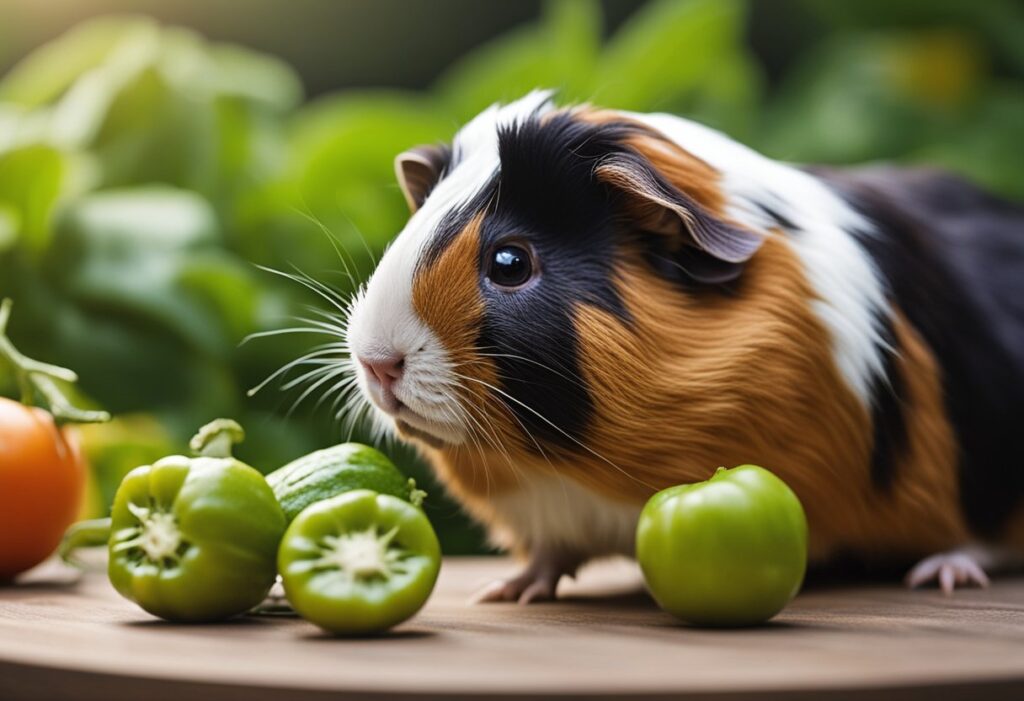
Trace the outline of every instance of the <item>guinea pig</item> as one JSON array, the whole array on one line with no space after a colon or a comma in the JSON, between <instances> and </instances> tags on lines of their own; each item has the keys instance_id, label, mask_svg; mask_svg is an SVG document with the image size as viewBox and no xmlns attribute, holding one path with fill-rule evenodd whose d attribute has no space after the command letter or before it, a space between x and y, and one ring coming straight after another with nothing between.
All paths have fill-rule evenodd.
<instances>
[{"instance_id":1,"label":"guinea pig","mask_svg":"<svg viewBox=\"0 0 1024 701\"><path fill-rule=\"evenodd\" d=\"M347 336L358 387L378 423L421 448L445 486L500 545L529 562L520 575L487 586L480 599L529 601L554 597L558 580L594 557L632 553L638 512L656 489L707 479L717 466L756 463L773 471L793 488L807 511L811 562L850 552L868 562L919 562L907 575L908 584L986 585L988 574L1020 565L1024 557L1024 462L1017 440L1024 413L1024 210L943 173L881 167L847 170L802 168L773 161L709 128L675 116L555 106L548 92L534 92L515 102L486 109L459 131L450 145L417 147L396 157L396 175L413 213L349 308Z\"/></svg>"}]
</instances>

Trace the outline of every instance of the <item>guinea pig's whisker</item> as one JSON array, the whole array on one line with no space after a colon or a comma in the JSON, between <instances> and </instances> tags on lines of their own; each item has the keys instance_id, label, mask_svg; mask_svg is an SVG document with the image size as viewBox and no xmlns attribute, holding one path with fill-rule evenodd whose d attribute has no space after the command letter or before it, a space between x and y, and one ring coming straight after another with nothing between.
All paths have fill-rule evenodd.
<instances>
[{"instance_id":1,"label":"guinea pig's whisker","mask_svg":"<svg viewBox=\"0 0 1024 701\"><path fill-rule=\"evenodd\" d=\"M333 416L335 421L341 421L342 417L337 414L337 408L341 403L346 401L351 397L353 392L358 393L358 387L353 378L344 378L337 382L320 397L315 404L313 410L316 411L333 396L329 412ZM339 428L344 429L344 422Z\"/></svg>"},{"instance_id":2,"label":"guinea pig's whisker","mask_svg":"<svg viewBox=\"0 0 1024 701\"><path fill-rule=\"evenodd\" d=\"M348 301L340 293L303 273L295 274L256 264L257 268L264 271L295 282L310 290L344 315L348 313L346 307Z\"/></svg>"},{"instance_id":3,"label":"guinea pig's whisker","mask_svg":"<svg viewBox=\"0 0 1024 701\"><path fill-rule=\"evenodd\" d=\"M289 390L321 375L329 375L338 371L336 361L327 359L313 359L304 364L315 366L314 368L288 381L281 386L281 390Z\"/></svg>"},{"instance_id":4,"label":"guinea pig's whisker","mask_svg":"<svg viewBox=\"0 0 1024 701\"><path fill-rule=\"evenodd\" d=\"M581 442L535 410L506 392L487 382L467 376L459 375L462 379L482 384L512 402L533 414L573 442L585 450L620 472L628 478L650 489L656 488L646 483L625 471L619 466L587 445Z\"/></svg>"},{"instance_id":5,"label":"guinea pig's whisker","mask_svg":"<svg viewBox=\"0 0 1024 701\"><path fill-rule=\"evenodd\" d=\"M324 394L322 401L326 401L332 395L336 395L331 403L329 410L336 420L340 420L347 415L345 412L352 411L358 406L360 399L357 379L354 375L349 378L338 383Z\"/></svg>"},{"instance_id":6,"label":"guinea pig's whisker","mask_svg":"<svg viewBox=\"0 0 1024 701\"><path fill-rule=\"evenodd\" d=\"M339 237L318 217L311 210L303 200L303 202L307 209L303 210L293 207L294 211L315 225L327 239L344 267L345 273L354 287L358 282L349 265L351 261L352 268L356 268L356 261ZM361 233L351 220L342 213L356 232L366 248L375 267L376 263Z\"/></svg>"},{"instance_id":7,"label":"guinea pig's whisker","mask_svg":"<svg viewBox=\"0 0 1024 701\"><path fill-rule=\"evenodd\" d=\"M295 334L299 333L312 334L325 334L322 329L306 327L290 327L286 328L253 332L244 337L239 345L243 345L249 342L260 338L271 337L286 334Z\"/></svg>"},{"instance_id":8,"label":"guinea pig's whisker","mask_svg":"<svg viewBox=\"0 0 1024 701\"><path fill-rule=\"evenodd\" d=\"M493 347L486 347L476 348L476 356L483 358L507 358L530 363L559 376L584 388L576 372L564 366L560 360L552 357L550 365L536 359L510 353L491 353L487 352ZM471 362L481 362L478 358L474 358Z\"/></svg>"},{"instance_id":9,"label":"guinea pig's whisker","mask_svg":"<svg viewBox=\"0 0 1024 701\"><path fill-rule=\"evenodd\" d=\"M513 411L509 415L514 419L521 429L534 445L553 471L558 472L557 466L553 463L540 443L529 429L525 425ZM538 364L542 367L558 374L557 372L541 363L525 357L506 354L510 357L517 358ZM462 363L460 367L481 362L475 359L470 361ZM572 378L565 375L560 375L584 388L583 385ZM497 355L477 354L486 357L498 357Z\"/></svg>"},{"instance_id":10,"label":"guinea pig's whisker","mask_svg":"<svg viewBox=\"0 0 1024 701\"><path fill-rule=\"evenodd\" d=\"M467 420L472 422L479 430L486 443L498 454L504 458L518 481L521 481L520 476L508 450L502 445L495 428L484 412L480 413L479 418L473 416L472 412L464 407L460 407L460 412L464 419L463 423ZM481 459L486 466L486 459L481 450ZM470 432L471 438L474 434Z\"/></svg>"},{"instance_id":11,"label":"guinea pig's whisker","mask_svg":"<svg viewBox=\"0 0 1024 701\"><path fill-rule=\"evenodd\" d=\"M290 417L297 407L319 388L327 383L342 376L341 383L346 381L344 376L348 374L348 368L341 368L324 368L305 374L308 376L302 380L305 381L310 380L309 385L295 401L286 415ZM320 406L333 389L329 389L328 391L322 394L314 406L314 410ZM295 386L303 383L293 380L288 384ZM310 381L318 376L320 378L315 381ZM291 389L286 386L281 389Z\"/></svg>"},{"instance_id":12,"label":"guinea pig's whisker","mask_svg":"<svg viewBox=\"0 0 1024 701\"><path fill-rule=\"evenodd\" d=\"M363 246L373 265L376 268L378 261L363 232L348 215L343 212L339 212L346 220L351 228L355 233Z\"/></svg>"},{"instance_id":13,"label":"guinea pig's whisker","mask_svg":"<svg viewBox=\"0 0 1024 701\"><path fill-rule=\"evenodd\" d=\"M554 472L558 473L558 468L550 459L540 443L535 436L514 412L509 412L514 421L518 424L524 435L526 435L537 449L538 451ZM508 461L510 466L516 474L519 480L519 471L509 456Z\"/></svg>"},{"instance_id":14,"label":"guinea pig's whisker","mask_svg":"<svg viewBox=\"0 0 1024 701\"><path fill-rule=\"evenodd\" d=\"M478 355L485 358L506 358L531 363L574 384L583 389L588 389L577 377L571 376L539 361L519 355L503 353L504 354L493 354L480 352Z\"/></svg>"},{"instance_id":15,"label":"guinea pig's whisker","mask_svg":"<svg viewBox=\"0 0 1024 701\"><path fill-rule=\"evenodd\" d=\"M311 319L307 317L298 317L298 319L329 331L340 338L347 339L347 328L346 326L350 310L347 309L340 314L315 307L307 305L305 309L321 318Z\"/></svg>"},{"instance_id":16,"label":"guinea pig's whisker","mask_svg":"<svg viewBox=\"0 0 1024 701\"><path fill-rule=\"evenodd\" d=\"M315 360L339 353L338 349L319 346L308 353L284 364L261 382L247 392L248 396L253 396L259 392L274 380L284 375L294 368L299 366L311 364Z\"/></svg>"},{"instance_id":17,"label":"guinea pig's whisker","mask_svg":"<svg viewBox=\"0 0 1024 701\"><path fill-rule=\"evenodd\" d=\"M337 410L334 415L334 419L339 422L339 426L344 432L347 427L347 436L346 440L350 440L353 434L358 421L358 417L365 412L366 405L359 392L347 396L344 394L340 394L332 405L332 410ZM344 404L338 409L339 404Z\"/></svg>"},{"instance_id":18,"label":"guinea pig's whisker","mask_svg":"<svg viewBox=\"0 0 1024 701\"><path fill-rule=\"evenodd\" d=\"M497 430L486 412L480 411L479 418L489 426L494 439L487 441L493 446L495 451L504 457L512 473L516 478L517 482L522 483L522 476L521 471L515 463L506 447L502 446ZM552 464L546 453L534 436L514 412L510 414L514 421L518 424L522 431L533 443L549 465L557 472L557 468ZM466 401L467 406L473 406L473 401ZM468 391L463 387L463 391ZM468 414L468 410L464 410Z\"/></svg>"},{"instance_id":19,"label":"guinea pig's whisker","mask_svg":"<svg viewBox=\"0 0 1024 701\"><path fill-rule=\"evenodd\" d=\"M303 402L329 383L335 383L318 399L317 408L335 392L342 392L349 386L346 382L346 375L354 375L347 335L347 325L353 306L353 295L346 296L339 291L296 268L294 274L262 266L256 266L263 270L297 283L314 293L331 307L330 311L309 305L304 308L312 315L296 317L301 326L252 333L244 339L243 343L258 338L297 333L319 334L336 340L316 346L302 356L284 364L247 393L252 396L276 380L282 380L294 370L304 367L313 367L281 384L280 391L288 391L309 384L287 410L286 416L291 416Z\"/></svg>"},{"instance_id":20,"label":"guinea pig's whisker","mask_svg":"<svg viewBox=\"0 0 1024 701\"><path fill-rule=\"evenodd\" d=\"M341 315L334 312L328 311L312 306L307 306L308 310L322 318L319 322L324 324L336 332L338 336L348 339L347 323L351 314L352 306L351 301Z\"/></svg>"},{"instance_id":21,"label":"guinea pig's whisker","mask_svg":"<svg viewBox=\"0 0 1024 701\"><path fill-rule=\"evenodd\" d=\"M309 384L306 388L292 404L286 413L287 418L291 416L299 406L317 390L325 384L340 377L344 380L344 376L351 374L351 369L346 362L328 358L307 360L306 364L310 364L316 366L311 369L281 385L281 391L288 391L304 384ZM317 403L318 407L326 395L326 392Z\"/></svg>"},{"instance_id":22,"label":"guinea pig's whisker","mask_svg":"<svg viewBox=\"0 0 1024 701\"><path fill-rule=\"evenodd\" d=\"M469 430L467 434L478 454L480 458L480 465L483 469L485 481L485 492L489 497L491 485L491 478L487 459L483 447L475 431ZM466 423L465 419L468 419L474 423L477 423L464 408L461 413L464 420L462 424Z\"/></svg>"},{"instance_id":23,"label":"guinea pig's whisker","mask_svg":"<svg viewBox=\"0 0 1024 701\"><path fill-rule=\"evenodd\" d=\"M331 286L315 278L298 268L293 264L289 265L294 271L294 275L298 277L300 281L304 281L312 289L317 290L325 296L335 301L342 312L349 301L347 297L338 290ZM357 284L351 274L346 271L338 271L347 274L351 285Z\"/></svg>"},{"instance_id":24,"label":"guinea pig's whisker","mask_svg":"<svg viewBox=\"0 0 1024 701\"><path fill-rule=\"evenodd\" d=\"M489 462L481 445L479 440L473 432L470 432L469 435L475 446L478 454L480 457L480 465L484 474L485 484L485 494L489 496L490 494L492 480L490 472Z\"/></svg>"}]
</instances>

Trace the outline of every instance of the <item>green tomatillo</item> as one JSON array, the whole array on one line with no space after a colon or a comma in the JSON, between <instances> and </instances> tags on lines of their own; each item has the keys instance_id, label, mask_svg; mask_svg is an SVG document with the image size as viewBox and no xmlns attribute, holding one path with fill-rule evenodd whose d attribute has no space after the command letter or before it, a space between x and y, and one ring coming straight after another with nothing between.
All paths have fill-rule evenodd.
<instances>
[{"instance_id":1,"label":"green tomatillo","mask_svg":"<svg viewBox=\"0 0 1024 701\"><path fill-rule=\"evenodd\" d=\"M362 489L347 492L309 506L292 521L283 538L278 556L278 565L288 600L302 617L331 632L342 634L365 634L385 630L411 617L423 606L433 589L440 567L440 546L430 522L420 508L395 496Z\"/></svg>"},{"instance_id":2,"label":"green tomatillo","mask_svg":"<svg viewBox=\"0 0 1024 701\"><path fill-rule=\"evenodd\" d=\"M672 487L656 493L644 507L639 520L636 537L636 555L650 593L664 610L692 624L715 626L752 625L766 621L779 612L798 592L805 574L807 555L807 522L799 499L783 481L767 470L752 464L729 469L719 468L708 481Z\"/></svg>"},{"instance_id":3,"label":"green tomatillo","mask_svg":"<svg viewBox=\"0 0 1024 701\"><path fill-rule=\"evenodd\" d=\"M275 580L277 548L285 528L285 515L261 473L229 456L232 444L243 439L241 428L233 421L218 420L201 429L190 445L198 457L172 456L130 471L117 490L112 511L108 574L117 591L154 615L173 621L213 621L243 613L261 602Z\"/></svg>"}]
</instances>

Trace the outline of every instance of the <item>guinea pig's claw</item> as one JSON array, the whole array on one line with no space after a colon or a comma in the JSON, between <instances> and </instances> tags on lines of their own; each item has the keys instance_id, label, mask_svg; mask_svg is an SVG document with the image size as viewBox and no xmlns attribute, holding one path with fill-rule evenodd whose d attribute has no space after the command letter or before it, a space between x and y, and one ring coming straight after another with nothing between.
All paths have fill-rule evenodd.
<instances>
[{"instance_id":1,"label":"guinea pig's claw","mask_svg":"<svg viewBox=\"0 0 1024 701\"><path fill-rule=\"evenodd\" d=\"M535 602L555 599L558 582L563 575L573 575L582 558L572 554L541 550L536 552L527 568L515 577L492 582L484 587L471 599L471 603L496 602L517 602L523 605Z\"/></svg>"},{"instance_id":2,"label":"guinea pig's claw","mask_svg":"<svg viewBox=\"0 0 1024 701\"><path fill-rule=\"evenodd\" d=\"M505 580L497 580L485 586L472 597L471 603L500 602L517 602L524 605L533 602L554 599L558 580L561 576L540 575L530 572L526 572L516 577Z\"/></svg>"},{"instance_id":3,"label":"guinea pig's claw","mask_svg":"<svg viewBox=\"0 0 1024 701\"><path fill-rule=\"evenodd\" d=\"M957 586L978 586L983 588L989 586L989 578L982 568L970 554L960 551L952 551L931 556L918 563L907 575L905 581L910 588L916 588L933 581L937 581L942 591L947 595L951 595Z\"/></svg>"},{"instance_id":4,"label":"guinea pig's claw","mask_svg":"<svg viewBox=\"0 0 1024 701\"><path fill-rule=\"evenodd\" d=\"M471 597L470 603L475 604L479 603L494 602L512 601L518 596L515 592L512 580L495 580L484 586Z\"/></svg>"},{"instance_id":5,"label":"guinea pig's claw","mask_svg":"<svg viewBox=\"0 0 1024 701\"><path fill-rule=\"evenodd\" d=\"M518 604L525 605L535 601L554 600L559 577L553 577L539 578L528 585L519 596L517 600Z\"/></svg>"}]
</instances>

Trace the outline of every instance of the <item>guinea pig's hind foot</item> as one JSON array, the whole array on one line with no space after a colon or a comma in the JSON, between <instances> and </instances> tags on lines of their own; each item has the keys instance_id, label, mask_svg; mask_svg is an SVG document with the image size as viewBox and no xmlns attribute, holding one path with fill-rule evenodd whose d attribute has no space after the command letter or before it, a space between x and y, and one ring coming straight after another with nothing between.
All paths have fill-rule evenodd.
<instances>
[{"instance_id":1,"label":"guinea pig's hind foot","mask_svg":"<svg viewBox=\"0 0 1024 701\"><path fill-rule=\"evenodd\" d=\"M1019 553L1008 548L981 544L974 544L937 554L924 559L911 569L904 582L911 588L917 588L934 581L938 583L944 594L951 595L956 587L972 586L987 587L989 583L988 573L1011 570L1024 566L1024 557Z\"/></svg>"},{"instance_id":2,"label":"guinea pig's hind foot","mask_svg":"<svg viewBox=\"0 0 1024 701\"><path fill-rule=\"evenodd\" d=\"M485 586L472 597L471 603L496 602L510 602L515 601L522 605L534 602L555 599L557 585L563 575L573 576L581 562L580 558L559 553L541 552L534 555L526 569L517 576L507 579L496 580Z\"/></svg>"}]
</instances>

